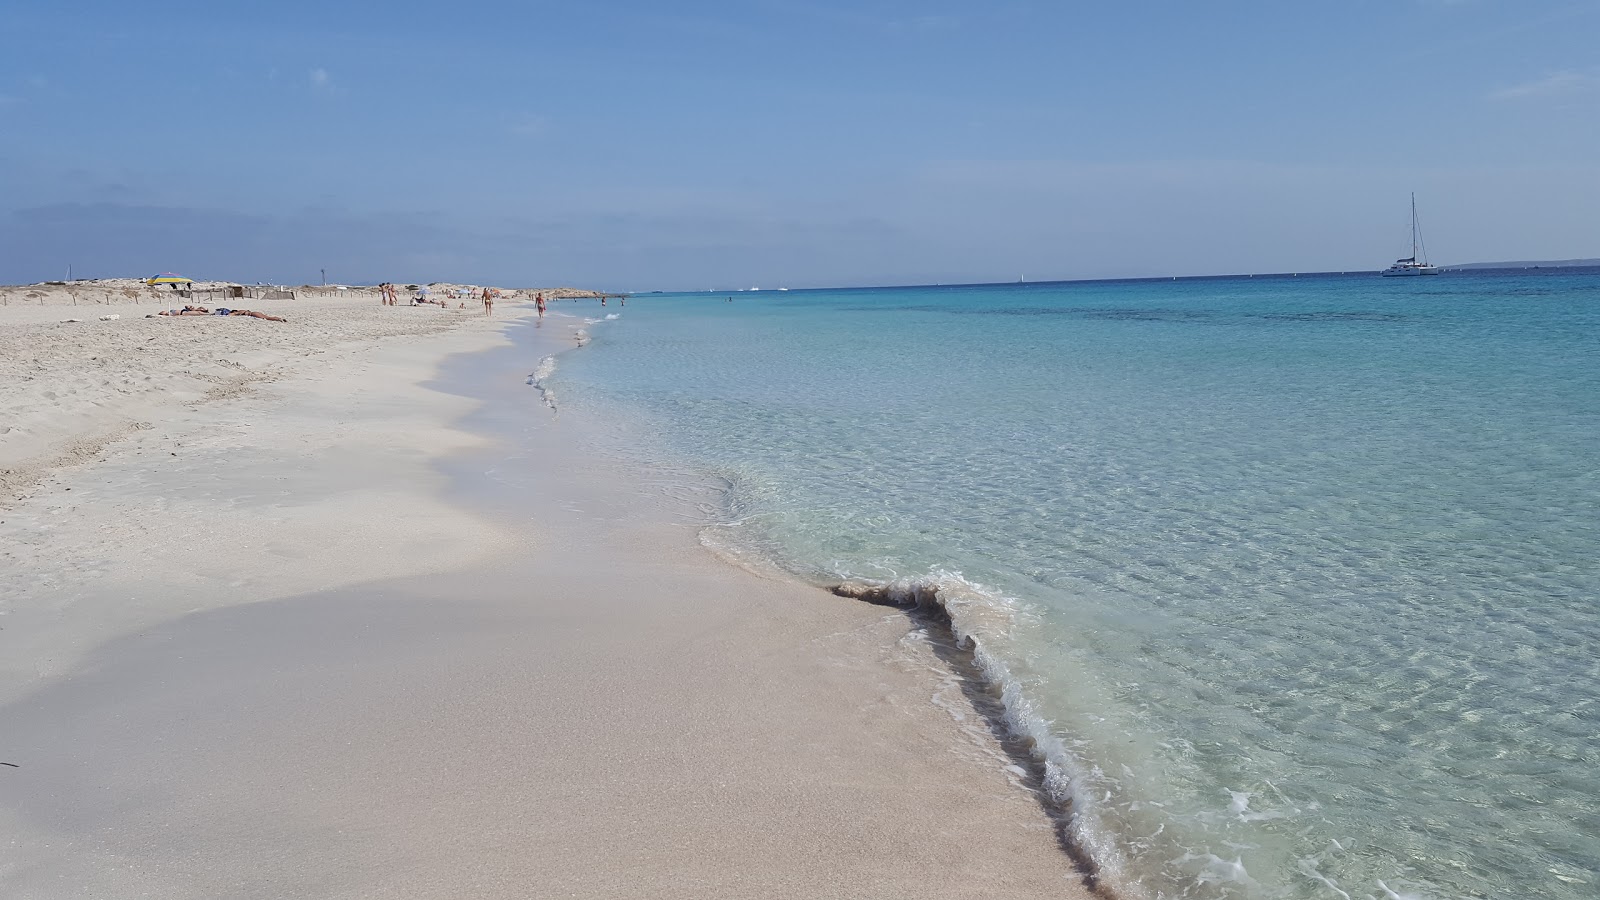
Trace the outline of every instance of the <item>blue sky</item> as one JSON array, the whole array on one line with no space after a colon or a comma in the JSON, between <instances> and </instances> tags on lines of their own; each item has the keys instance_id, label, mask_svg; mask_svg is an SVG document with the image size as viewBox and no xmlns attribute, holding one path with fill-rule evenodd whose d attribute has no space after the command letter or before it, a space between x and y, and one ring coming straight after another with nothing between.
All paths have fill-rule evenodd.
<instances>
[{"instance_id":1,"label":"blue sky","mask_svg":"<svg viewBox=\"0 0 1600 900\"><path fill-rule=\"evenodd\" d=\"M0 282L137 274L166 270L247 281L376 281L456 280L648 290L1374 269L1407 252L1410 191L1416 191L1433 262L1600 256L1600 2L1442 0L1108 3L768 0L743 2L417 3L329 7L300 0L253 4L9 0L0 18Z\"/></svg>"}]
</instances>

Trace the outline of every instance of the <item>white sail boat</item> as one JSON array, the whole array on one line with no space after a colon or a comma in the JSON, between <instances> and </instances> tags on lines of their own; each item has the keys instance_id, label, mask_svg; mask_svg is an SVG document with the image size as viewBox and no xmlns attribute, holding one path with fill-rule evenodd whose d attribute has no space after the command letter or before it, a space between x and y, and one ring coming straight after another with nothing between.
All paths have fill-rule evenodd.
<instances>
[{"instance_id":1,"label":"white sail boat","mask_svg":"<svg viewBox=\"0 0 1600 900\"><path fill-rule=\"evenodd\" d=\"M1432 266L1427 262L1425 246L1422 242L1416 209L1414 192L1411 197L1412 207L1412 253L1410 257L1400 259L1379 274L1385 276L1403 276L1436 275L1439 271L1438 267Z\"/></svg>"}]
</instances>

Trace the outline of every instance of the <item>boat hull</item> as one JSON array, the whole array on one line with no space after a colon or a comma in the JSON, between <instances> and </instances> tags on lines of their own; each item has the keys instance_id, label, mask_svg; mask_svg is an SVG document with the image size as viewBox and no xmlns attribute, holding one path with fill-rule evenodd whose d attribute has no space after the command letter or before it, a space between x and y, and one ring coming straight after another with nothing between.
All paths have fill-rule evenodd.
<instances>
[{"instance_id":1,"label":"boat hull","mask_svg":"<svg viewBox=\"0 0 1600 900\"><path fill-rule=\"evenodd\" d=\"M1439 271L1438 267L1428 266L1397 266L1384 270L1380 274L1385 277L1397 277L1431 275L1437 275Z\"/></svg>"}]
</instances>

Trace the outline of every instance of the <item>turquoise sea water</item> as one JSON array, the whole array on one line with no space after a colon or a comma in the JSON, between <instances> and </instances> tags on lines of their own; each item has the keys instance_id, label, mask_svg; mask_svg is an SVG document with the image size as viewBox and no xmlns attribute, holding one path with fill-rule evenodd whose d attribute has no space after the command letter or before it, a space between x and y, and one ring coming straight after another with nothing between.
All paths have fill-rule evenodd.
<instances>
[{"instance_id":1,"label":"turquoise sea water","mask_svg":"<svg viewBox=\"0 0 1600 900\"><path fill-rule=\"evenodd\" d=\"M562 400L631 422L632 454L661 454L727 481L724 513L706 537L736 553L757 554L805 576L891 580L907 591L935 585L1006 700L1013 729L1033 735L1074 812L1072 835L1131 897L1596 897L1600 885L1600 271L1562 273L1451 273L1421 280L1331 276L639 296L591 328L591 343L545 367L543 382Z\"/></svg>"}]
</instances>

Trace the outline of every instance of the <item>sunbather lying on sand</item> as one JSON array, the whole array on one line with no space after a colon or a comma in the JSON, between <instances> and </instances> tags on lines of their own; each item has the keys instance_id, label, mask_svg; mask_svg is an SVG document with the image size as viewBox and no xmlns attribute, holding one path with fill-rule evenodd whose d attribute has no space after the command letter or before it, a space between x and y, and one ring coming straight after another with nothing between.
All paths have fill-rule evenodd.
<instances>
[{"instance_id":1,"label":"sunbather lying on sand","mask_svg":"<svg viewBox=\"0 0 1600 900\"><path fill-rule=\"evenodd\" d=\"M199 306L185 306L182 310L176 309L162 311L156 314L162 316L207 316L211 315L230 316L245 316L279 322L287 322L285 318L251 310L219 308L214 311Z\"/></svg>"},{"instance_id":2,"label":"sunbather lying on sand","mask_svg":"<svg viewBox=\"0 0 1600 900\"><path fill-rule=\"evenodd\" d=\"M216 311L216 315L245 316L279 322L287 322L286 318L271 315L257 311L238 309L224 309L220 308Z\"/></svg>"}]
</instances>

